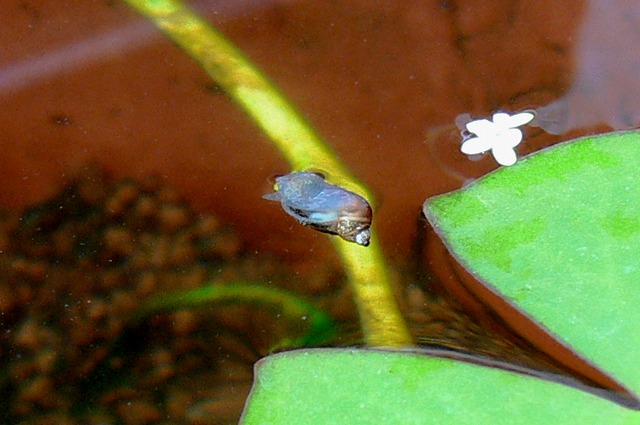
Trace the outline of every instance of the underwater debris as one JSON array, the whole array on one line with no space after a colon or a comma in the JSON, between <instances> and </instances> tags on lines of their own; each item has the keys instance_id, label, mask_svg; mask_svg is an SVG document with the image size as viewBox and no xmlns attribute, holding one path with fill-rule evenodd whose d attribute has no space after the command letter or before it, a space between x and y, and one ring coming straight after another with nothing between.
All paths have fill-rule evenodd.
<instances>
[{"instance_id":1,"label":"underwater debris","mask_svg":"<svg viewBox=\"0 0 640 425\"><path fill-rule=\"evenodd\" d=\"M269 280L270 289L294 291L314 299L314 303L350 332L351 341L362 338L351 294L345 288L345 276L330 264L320 265L311 260L297 264L295 270L273 256L246 250L236 234L211 213L195 213L177 192L151 177L142 181L124 180L113 183L93 168L87 168L52 199L19 212L0 212L0 391L0 423L19 423L24 425L101 423L106 424L154 423L160 425L237 423L251 385L253 364L281 343L308 330L309 320L294 320L270 304L233 302L189 307L176 302L171 309L148 309L157 296L191 294L206 286L254 284Z\"/></svg>"},{"instance_id":2,"label":"underwater debris","mask_svg":"<svg viewBox=\"0 0 640 425\"><path fill-rule=\"evenodd\" d=\"M295 218L298 222L321 232L338 235L345 240L365 246L369 246L370 236L370 227L372 219L372 209L368 202L361 196L338 186L327 183L322 175L316 173L303 171L276 177L277 191L263 196L264 199L280 202L285 212Z\"/></svg>"},{"instance_id":3,"label":"underwater debris","mask_svg":"<svg viewBox=\"0 0 640 425\"><path fill-rule=\"evenodd\" d=\"M497 162L502 165L508 166L515 165L517 158L514 148L523 140L523 134L521 130L517 128L526 124L533 120L534 116L533 112L523 112L512 115L501 112L493 114L492 121L485 119L473 120L465 124L466 130L477 136L468 138L464 141L461 147L461 151L468 155L480 154L490 150Z\"/></svg>"},{"instance_id":4,"label":"underwater debris","mask_svg":"<svg viewBox=\"0 0 640 425\"><path fill-rule=\"evenodd\" d=\"M171 401L157 391L195 368L201 373L207 358L220 352L221 347L237 344L232 337L208 339L214 347L200 348L193 332L201 332L203 326L197 313L185 311L156 316L138 331L137 345L148 340L146 344L135 349L133 358L112 356L113 344L131 330L136 311L154 293L197 287L207 281L210 270L236 277L240 275L237 259L241 251L240 239L214 216L194 213L175 191L150 178L141 183L127 180L111 185L98 173L91 170L74 181L52 200L19 213L4 213L0 218L0 359L3 365L1 386L4 394L0 410L0 422L29 424L56 423L133 423L128 419L167 417L162 400ZM91 382L97 377L108 380L123 371L131 373L125 386ZM250 383L252 361L233 366ZM75 414L89 405L98 405L100 413ZM190 393L188 401L195 404L203 400ZM236 391L242 393L242 383L236 383Z\"/></svg>"}]
</instances>

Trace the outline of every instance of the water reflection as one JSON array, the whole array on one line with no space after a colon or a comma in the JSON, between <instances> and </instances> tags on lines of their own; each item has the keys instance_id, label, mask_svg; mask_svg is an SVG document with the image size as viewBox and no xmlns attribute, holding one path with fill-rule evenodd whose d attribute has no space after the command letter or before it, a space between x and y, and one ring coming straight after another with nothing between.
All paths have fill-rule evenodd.
<instances>
[{"instance_id":1,"label":"water reflection","mask_svg":"<svg viewBox=\"0 0 640 425\"><path fill-rule=\"evenodd\" d=\"M588 4L573 50L575 64L574 79L566 93L560 98L547 105L540 106L537 110L537 123L547 132L560 135L574 129L591 128L601 124L607 125L616 130L628 129L640 126L640 81L637 77L640 72L640 55L637 50L640 43L640 8L637 2L626 0L590 0Z\"/></svg>"}]
</instances>

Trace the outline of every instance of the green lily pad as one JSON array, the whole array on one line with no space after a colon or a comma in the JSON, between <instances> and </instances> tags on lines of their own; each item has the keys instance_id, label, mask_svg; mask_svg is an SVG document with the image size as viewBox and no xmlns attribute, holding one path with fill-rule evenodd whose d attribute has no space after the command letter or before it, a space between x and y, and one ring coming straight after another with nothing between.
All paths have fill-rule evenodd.
<instances>
[{"instance_id":1,"label":"green lily pad","mask_svg":"<svg viewBox=\"0 0 640 425\"><path fill-rule=\"evenodd\" d=\"M640 394L640 136L637 131L589 137L558 145L525 158L512 167L499 169L461 190L426 200L423 212L451 251L470 272L579 354L636 394Z\"/></svg>"},{"instance_id":2,"label":"green lily pad","mask_svg":"<svg viewBox=\"0 0 640 425\"><path fill-rule=\"evenodd\" d=\"M506 371L452 360L410 353L363 350L315 349L286 352L267 357L257 364L253 387L240 423L244 425L337 424L401 424L405 425L418 424L527 424L640 424L640 412L627 409L611 402L568 386Z\"/></svg>"}]
</instances>

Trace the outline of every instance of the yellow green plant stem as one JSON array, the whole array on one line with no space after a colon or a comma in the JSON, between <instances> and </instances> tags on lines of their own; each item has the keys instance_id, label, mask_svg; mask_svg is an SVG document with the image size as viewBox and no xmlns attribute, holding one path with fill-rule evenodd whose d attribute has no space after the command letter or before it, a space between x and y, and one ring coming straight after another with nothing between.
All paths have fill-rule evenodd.
<instances>
[{"instance_id":1,"label":"yellow green plant stem","mask_svg":"<svg viewBox=\"0 0 640 425\"><path fill-rule=\"evenodd\" d=\"M335 336L337 327L333 320L324 312L308 302L295 295L280 289L259 285L243 283L229 285L213 283L208 285L187 291L159 295L147 300L136 313L135 321L140 320L161 311L167 311L235 304L239 303L266 306L270 306L287 320L294 322L304 321L307 326L307 330L305 334L297 339L280 342L277 347L300 347L325 344Z\"/></svg>"},{"instance_id":2,"label":"yellow green plant stem","mask_svg":"<svg viewBox=\"0 0 640 425\"><path fill-rule=\"evenodd\" d=\"M209 75L251 118L265 133L295 170L311 169L326 172L329 181L362 195L369 200L374 199L368 189L355 178L332 150L317 134L307 122L278 90L241 51L207 22L180 1L172 0L124 0L157 26L160 30L200 64ZM376 346L398 347L412 344L412 339L395 301L388 274L377 238L373 236L369 247L365 248L334 237L334 243L347 271L357 304L366 341L369 345Z\"/></svg>"}]
</instances>

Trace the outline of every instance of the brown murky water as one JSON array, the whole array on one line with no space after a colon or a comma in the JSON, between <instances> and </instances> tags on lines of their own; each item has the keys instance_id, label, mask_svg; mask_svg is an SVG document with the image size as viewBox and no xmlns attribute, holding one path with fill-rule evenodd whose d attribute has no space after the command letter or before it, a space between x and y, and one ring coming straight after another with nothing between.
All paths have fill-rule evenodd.
<instances>
[{"instance_id":1,"label":"brown murky water","mask_svg":"<svg viewBox=\"0 0 640 425\"><path fill-rule=\"evenodd\" d=\"M462 112L485 118L495 111L537 110L540 128L527 128L520 155L578 135L640 126L640 83L637 78L640 38L640 6L633 0L549 1L455 1L391 2L354 0L345 2L317 1L201 1L190 2L244 50L276 82L363 181L378 195L374 230L380 234L386 253L400 271L405 310L415 324L416 333L428 339L441 338L460 320L450 307L431 309L445 319L432 320L423 309L426 301L433 303L429 280L416 279L415 241L424 225L418 219L424 198L451 190L497 166L490 154L475 163L459 152L460 134L453 121ZM0 97L4 109L0 117L2 155L0 171L0 206L15 209L50 199L88 163L95 163L115 179L131 177L143 180L153 174L182 194L197 213L212 213L235 229L247 267L269 274L256 265L273 256L292 267L290 273L323 289L340 287L341 278L326 236L298 226L275 205L260 199L269 189L271 177L288 171L287 166L265 139L190 59L120 2L107 1L64 4L7 0L0 21ZM450 272L434 253L418 262L429 265L436 279ZM476 347L484 341L495 354L497 339L481 338ZM248 356L242 364L249 367L257 353ZM146 405L137 405L143 424ZM345 311L351 311L347 295L343 294ZM155 354L158 363L171 354ZM447 342L465 339L458 333ZM346 323L354 318L343 312ZM197 418L190 423L209 423Z\"/></svg>"}]
</instances>

